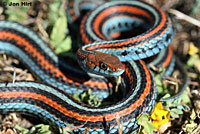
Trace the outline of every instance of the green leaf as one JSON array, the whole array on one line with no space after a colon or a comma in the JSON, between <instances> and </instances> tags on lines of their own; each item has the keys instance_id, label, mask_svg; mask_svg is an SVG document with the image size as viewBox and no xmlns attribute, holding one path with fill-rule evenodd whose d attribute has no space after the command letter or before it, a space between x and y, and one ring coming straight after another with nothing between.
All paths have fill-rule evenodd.
<instances>
[{"instance_id":1,"label":"green leaf","mask_svg":"<svg viewBox=\"0 0 200 134\"><path fill-rule=\"evenodd\" d=\"M51 24L54 24L59 17L59 14L58 13L60 9L59 6L60 8L60 2L54 2L50 4L49 9L48 15L49 21Z\"/></svg>"},{"instance_id":2,"label":"green leaf","mask_svg":"<svg viewBox=\"0 0 200 134\"><path fill-rule=\"evenodd\" d=\"M163 67L159 67L158 74L161 74L163 77L163 73L164 73L166 69Z\"/></svg>"},{"instance_id":3,"label":"green leaf","mask_svg":"<svg viewBox=\"0 0 200 134\"><path fill-rule=\"evenodd\" d=\"M163 84L159 75L156 75L155 79L156 83L156 84L160 86L163 85Z\"/></svg>"},{"instance_id":4,"label":"green leaf","mask_svg":"<svg viewBox=\"0 0 200 134\"><path fill-rule=\"evenodd\" d=\"M171 114L172 118L179 118L179 116L176 112L170 111L170 116Z\"/></svg>"},{"instance_id":5,"label":"green leaf","mask_svg":"<svg viewBox=\"0 0 200 134\"><path fill-rule=\"evenodd\" d=\"M178 105L177 108L180 109L184 110L184 106L182 105Z\"/></svg>"},{"instance_id":6,"label":"green leaf","mask_svg":"<svg viewBox=\"0 0 200 134\"><path fill-rule=\"evenodd\" d=\"M92 106L96 107L100 106L101 102L100 101L96 95L90 95L88 102L89 105Z\"/></svg>"},{"instance_id":7,"label":"green leaf","mask_svg":"<svg viewBox=\"0 0 200 134\"><path fill-rule=\"evenodd\" d=\"M79 97L79 93L75 93L74 95L73 93L73 98L77 99L75 100L81 101L81 99Z\"/></svg>"},{"instance_id":8,"label":"green leaf","mask_svg":"<svg viewBox=\"0 0 200 134\"><path fill-rule=\"evenodd\" d=\"M68 134L71 133L69 134L73 133L71 128L70 127L67 127L63 128L59 128L59 130L60 134Z\"/></svg>"},{"instance_id":9,"label":"green leaf","mask_svg":"<svg viewBox=\"0 0 200 134\"><path fill-rule=\"evenodd\" d=\"M172 95L168 94L166 94L161 98L165 99L163 98L168 98Z\"/></svg>"},{"instance_id":10,"label":"green leaf","mask_svg":"<svg viewBox=\"0 0 200 134\"><path fill-rule=\"evenodd\" d=\"M6 15L8 15L8 20L20 22L23 22L27 20L28 19L28 15L27 12L31 6L9 6L8 4L6 7L7 9L5 11ZM9 4L10 2L15 3L19 3L19 5L21 4L21 1L19 0L7 0L9 1L4 0L5 3ZM31 0L30 0L30 2L34 2Z\"/></svg>"},{"instance_id":11,"label":"green leaf","mask_svg":"<svg viewBox=\"0 0 200 134\"><path fill-rule=\"evenodd\" d=\"M182 130L183 128L184 132L189 133L194 133L195 129L197 128L198 124L194 122L195 118L196 118L196 114L193 108L192 111L192 112L190 116L190 119L186 120L183 126L182 125Z\"/></svg>"},{"instance_id":12,"label":"green leaf","mask_svg":"<svg viewBox=\"0 0 200 134\"><path fill-rule=\"evenodd\" d=\"M194 67L192 66L199 65L200 67L200 59L198 54L194 54L196 55L191 56L187 62L187 65L190 67Z\"/></svg>"},{"instance_id":13,"label":"green leaf","mask_svg":"<svg viewBox=\"0 0 200 134\"><path fill-rule=\"evenodd\" d=\"M193 108L192 113L190 116L191 120L195 120L196 116L196 114Z\"/></svg>"},{"instance_id":14,"label":"green leaf","mask_svg":"<svg viewBox=\"0 0 200 134\"><path fill-rule=\"evenodd\" d=\"M6 13L9 17L8 18L8 20L22 22L27 18L27 15L24 13L20 13L20 14L18 13L22 11L15 12L17 11L15 9L15 11L11 9L7 10L6 9Z\"/></svg>"},{"instance_id":15,"label":"green leaf","mask_svg":"<svg viewBox=\"0 0 200 134\"><path fill-rule=\"evenodd\" d=\"M188 91L186 89L185 91L182 95L181 97L183 102L184 103L186 104L189 103L187 104L191 103L190 96L189 98Z\"/></svg>"},{"instance_id":16,"label":"green leaf","mask_svg":"<svg viewBox=\"0 0 200 134\"><path fill-rule=\"evenodd\" d=\"M181 104L181 102L182 98L180 96L180 98L173 100L172 101L171 105L169 106L173 107L176 107Z\"/></svg>"},{"instance_id":17,"label":"green leaf","mask_svg":"<svg viewBox=\"0 0 200 134\"><path fill-rule=\"evenodd\" d=\"M174 108L169 111L172 111L178 114L183 114L183 111L179 109L175 108Z\"/></svg>"},{"instance_id":18,"label":"green leaf","mask_svg":"<svg viewBox=\"0 0 200 134\"><path fill-rule=\"evenodd\" d=\"M188 133L192 133L192 132L196 127L197 129L197 122L196 124L193 120L190 124L186 124L186 128Z\"/></svg>"},{"instance_id":19,"label":"green leaf","mask_svg":"<svg viewBox=\"0 0 200 134\"><path fill-rule=\"evenodd\" d=\"M200 0L196 0L196 1L193 6L192 10L192 14L195 14L193 15L197 14L200 8Z\"/></svg>"},{"instance_id":20,"label":"green leaf","mask_svg":"<svg viewBox=\"0 0 200 134\"><path fill-rule=\"evenodd\" d=\"M163 83L162 78L163 74L157 74L155 77L156 85L157 83L158 94L162 94L161 95L168 93L168 89L166 85Z\"/></svg>"},{"instance_id":21,"label":"green leaf","mask_svg":"<svg viewBox=\"0 0 200 134\"><path fill-rule=\"evenodd\" d=\"M81 95L81 101L88 101L90 93L89 95L89 91L85 91L87 92L83 92Z\"/></svg>"},{"instance_id":22,"label":"green leaf","mask_svg":"<svg viewBox=\"0 0 200 134\"><path fill-rule=\"evenodd\" d=\"M54 2L51 4L50 4L49 8L50 6L50 12L57 12L61 9L59 8L61 3L57 1L58 2Z\"/></svg>"},{"instance_id":23,"label":"green leaf","mask_svg":"<svg viewBox=\"0 0 200 134\"><path fill-rule=\"evenodd\" d=\"M65 10L63 5L62 7L62 0L53 0L55 1L51 3L49 7L48 16L50 24L54 24L57 20L57 19L61 17L65 17L66 19L66 15Z\"/></svg>"},{"instance_id":24,"label":"green leaf","mask_svg":"<svg viewBox=\"0 0 200 134\"><path fill-rule=\"evenodd\" d=\"M67 26L67 22L65 17L59 17L54 26L50 36L51 42L51 43L55 49L62 41L63 41L66 35L65 36Z\"/></svg>"},{"instance_id":25,"label":"green leaf","mask_svg":"<svg viewBox=\"0 0 200 134\"><path fill-rule=\"evenodd\" d=\"M29 132L29 130L21 127L22 126L16 125L15 127L16 129L21 131L20 134L28 134Z\"/></svg>"},{"instance_id":26,"label":"green leaf","mask_svg":"<svg viewBox=\"0 0 200 134\"><path fill-rule=\"evenodd\" d=\"M196 58L191 56L187 62L187 65L190 67L194 66L194 64L196 60Z\"/></svg>"},{"instance_id":27,"label":"green leaf","mask_svg":"<svg viewBox=\"0 0 200 134\"><path fill-rule=\"evenodd\" d=\"M55 49L55 52L58 54L69 51L70 49L71 51L72 45L71 47L72 44L70 36L67 37L58 45L57 46Z\"/></svg>"},{"instance_id":28,"label":"green leaf","mask_svg":"<svg viewBox=\"0 0 200 134\"><path fill-rule=\"evenodd\" d=\"M142 114L140 114L137 118L137 120L139 125L143 126L143 131L142 129L143 133L149 134L153 134L154 129L155 129L154 125L150 122L149 121L149 115L146 113Z\"/></svg>"},{"instance_id":29,"label":"green leaf","mask_svg":"<svg viewBox=\"0 0 200 134\"><path fill-rule=\"evenodd\" d=\"M89 90L84 92L78 96L80 99L80 101L90 105L90 106L97 107L101 105L101 101L96 95L92 94L91 93L91 89L89 89Z\"/></svg>"},{"instance_id":30,"label":"green leaf","mask_svg":"<svg viewBox=\"0 0 200 134\"><path fill-rule=\"evenodd\" d=\"M4 2L8 2L9 3L11 2L15 3L19 3L21 1L19 0L3 0Z\"/></svg>"},{"instance_id":31,"label":"green leaf","mask_svg":"<svg viewBox=\"0 0 200 134\"><path fill-rule=\"evenodd\" d=\"M27 13L28 7L26 10L23 8L13 8L12 7L8 8L5 12L8 16L8 20L20 22L22 22L28 19L28 14Z\"/></svg>"},{"instance_id":32,"label":"green leaf","mask_svg":"<svg viewBox=\"0 0 200 134\"><path fill-rule=\"evenodd\" d=\"M40 124L35 126L31 129L33 129L32 133L41 134L51 134L50 127L49 125Z\"/></svg>"},{"instance_id":33,"label":"green leaf","mask_svg":"<svg viewBox=\"0 0 200 134\"><path fill-rule=\"evenodd\" d=\"M68 32L67 25L67 20L66 13L64 7L63 5L62 7L62 1L60 0L55 0L54 2L50 4L49 9L48 18L49 16L49 23L54 25L52 31L50 35L50 42L55 49L56 53L58 54L65 53L70 50L72 46L71 45L71 39L70 37L66 37L66 33Z\"/></svg>"}]
</instances>

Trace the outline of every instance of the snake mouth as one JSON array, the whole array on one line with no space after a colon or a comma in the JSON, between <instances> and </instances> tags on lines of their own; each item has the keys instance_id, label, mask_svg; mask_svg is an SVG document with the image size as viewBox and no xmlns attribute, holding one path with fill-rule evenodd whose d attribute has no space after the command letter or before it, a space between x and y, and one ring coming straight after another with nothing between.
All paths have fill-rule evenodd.
<instances>
[{"instance_id":1,"label":"snake mouth","mask_svg":"<svg viewBox=\"0 0 200 134\"><path fill-rule=\"evenodd\" d=\"M91 63L89 67L85 60L80 60L77 62L81 65L80 66L84 71L98 75L101 75L107 77L116 77L122 75L124 72L125 71L124 68L118 68L115 70L113 70L113 68L107 66L106 68L102 68L102 65L99 66L92 64Z\"/></svg>"},{"instance_id":2,"label":"snake mouth","mask_svg":"<svg viewBox=\"0 0 200 134\"><path fill-rule=\"evenodd\" d=\"M119 69L116 71L111 70L107 71L109 72L108 76L114 77L122 75L124 73L124 69Z\"/></svg>"},{"instance_id":3,"label":"snake mouth","mask_svg":"<svg viewBox=\"0 0 200 134\"><path fill-rule=\"evenodd\" d=\"M94 69L93 72L96 72L97 75L102 75L106 77L116 77L122 75L124 73L124 69L119 69L118 71L114 71L110 68L106 70L100 70L96 69L98 70L97 73Z\"/></svg>"}]
</instances>

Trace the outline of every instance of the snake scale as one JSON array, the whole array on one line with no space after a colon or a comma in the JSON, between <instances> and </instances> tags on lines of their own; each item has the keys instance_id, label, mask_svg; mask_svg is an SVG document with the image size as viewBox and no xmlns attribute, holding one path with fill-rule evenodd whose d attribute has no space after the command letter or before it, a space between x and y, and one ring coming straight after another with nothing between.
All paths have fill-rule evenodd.
<instances>
[{"instance_id":1,"label":"snake scale","mask_svg":"<svg viewBox=\"0 0 200 134\"><path fill-rule=\"evenodd\" d=\"M123 133L135 133L138 129L136 118L140 113L150 113L154 107L157 97L157 89L153 76L146 65L145 62L154 66L166 68L165 75L170 75L173 71L175 64L175 57L169 44L173 37L173 31L170 18L158 7L141 1L113 1L109 2L101 1L88 1L77 0L69 2L67 11L70 30L76 34L80 24L80 32L78 32L84 45L77 50L77 58L81 67L84 71L77 69L71 66L55 54L53 50L34 32L30 29L18 23L4 20L0 20L0 50L7 54L20 60L34 75L41 82L35 81L21 81L13 83L0 83L0 113L17 112L35 115L52 124L59 127L68 127L72 129L74 133L106 134L107 133L111 134L118 133L117 118L123 125L122 129ZM93 94L97 95L101 99L106 99L109 95L109 91L115 89L115 84L110 79L110 77L118 77L120 74L121 82L118 89L123 92L122 98L115 103L107 106L95 108L82 103L73 98L70 94L79 93L91 89ZM90 73L106 76L104 77L92 77ZM82 15L81 11L90 13ZM85 71L90 72L88 75Z\"/></svg>"}]
</instances>

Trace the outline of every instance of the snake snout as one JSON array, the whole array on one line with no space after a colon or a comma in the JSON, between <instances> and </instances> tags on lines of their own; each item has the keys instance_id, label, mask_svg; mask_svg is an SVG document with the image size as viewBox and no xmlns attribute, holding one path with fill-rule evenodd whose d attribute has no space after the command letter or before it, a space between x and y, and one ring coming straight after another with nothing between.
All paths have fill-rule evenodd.
<instances>
[{"instance_id":1,"label":"snake snout","mask_svg":"<svg viewBox=\"0 0 200 134\"><path fill-rule=\"evenodd\" d=\"M79 60L79 62L82 68L83 69L88 72L109 77L113 77L121 75L124 71L125 69L123 64L122 64L117 56L115 56L108 54L100 52L94 52L96 53L91 53L84 57L83 60ZM79 54L81 51L78 54L82 56L83 55Z\"/></svg>"},{"instance_id":2,"label":"snake snout","mask_svg":"<svg viewBox=\"0 0 200 134\"><path fill-rule=\"evenodd\" d=\"M117 56L112 55L104 53L99 52L97 53L96 54L96 61L99 62L99 65L98 65L100 69L104 70L104 72L105 72L107 76L117 76L121 75L124 71L125 70L124 66L121 62Z\"/></svg>"}]
</instances>

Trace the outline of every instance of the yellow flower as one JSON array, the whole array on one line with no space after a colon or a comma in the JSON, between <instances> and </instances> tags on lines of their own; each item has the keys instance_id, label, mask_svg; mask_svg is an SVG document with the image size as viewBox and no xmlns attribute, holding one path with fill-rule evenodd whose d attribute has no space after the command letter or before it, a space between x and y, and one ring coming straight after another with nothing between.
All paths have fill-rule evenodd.
<instances>
[{"instance_id":1,"label":"yellow flower","mask_svg":"<svg viewBox=\"0 0 200 134\"><path fill-rule=\"evenodd\" d=\"M164 109L164 107L163 107L161 102L157 103L153 112L151 116L152 120L153 120L152 123L155 127L157 129L162 125L170 121L171 120L170 116L170 112Z\"/></svg>"},{"instance_id":2,"label":"yellow flower","mask_svg":"<svg viewBox=\"0 0 200 134\"><path fill-rule=\"evenodd\" d=\"M190 46L188 52L189 56L190 54L191 56L196 54L199 50L191 41Z\"/></svg>"}]
</instances>

